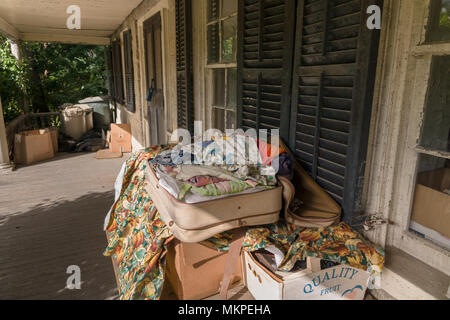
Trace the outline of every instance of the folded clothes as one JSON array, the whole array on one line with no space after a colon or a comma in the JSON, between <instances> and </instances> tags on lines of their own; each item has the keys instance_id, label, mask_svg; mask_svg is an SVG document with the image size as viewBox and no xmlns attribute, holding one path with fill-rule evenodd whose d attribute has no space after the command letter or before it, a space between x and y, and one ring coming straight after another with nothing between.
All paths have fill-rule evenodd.
<instances>
[{"instance_id":1,"label":"folded clothes","mask_svg":"<svg viewBox=\"0 0 450 320\"><path fill-rule=\"evenodd\" d=\"M235 134L231 137L224 137L220 139L196 143L186 146L178 146L171 149L165 150L149 161L156 173L160 184L173 196L179 200L188 201L207 201L209 197L214 197L232 195L250 189L274 187L277 183L274 168L262 163L261 156L257 148L256 139L240 134ZM189 163L193 159L198 161L201 157L201 164ZM203 148L200 155L194 151L199 147ZM289 166L281 161L283 168Z\"/></svg>"},{"instance_id":2,"label":"folded clothes","mask_svg":"<svg viewBox=\"0 0 450 320\"><path fill-rule=\"evenodd\" d=\"M227 180L216 177L204 175L200 176L196 176L191 178L186 181L187 183L193 185L191 186L200 187L205 186L209 184L222 182L227 181Z\"/></svg>"}]
</instances>

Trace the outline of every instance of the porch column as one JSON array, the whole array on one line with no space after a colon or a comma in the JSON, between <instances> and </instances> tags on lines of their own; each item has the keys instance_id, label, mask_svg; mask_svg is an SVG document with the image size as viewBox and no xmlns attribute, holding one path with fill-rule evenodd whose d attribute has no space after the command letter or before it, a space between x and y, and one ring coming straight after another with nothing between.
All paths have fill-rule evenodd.
<instances>
[{"instance_id":1,"label":"porch column","mask_svg":"<svg viewBox=\"0 0 450 320\"><path fill-rule=\"evenodd\" d=\"M3 174L11 171L13 167L12 166L9 159L8 148L6 134L6 130L4 120L2 107L1 98L0 99L0 174Z\"/></svg>"}]
</instances>

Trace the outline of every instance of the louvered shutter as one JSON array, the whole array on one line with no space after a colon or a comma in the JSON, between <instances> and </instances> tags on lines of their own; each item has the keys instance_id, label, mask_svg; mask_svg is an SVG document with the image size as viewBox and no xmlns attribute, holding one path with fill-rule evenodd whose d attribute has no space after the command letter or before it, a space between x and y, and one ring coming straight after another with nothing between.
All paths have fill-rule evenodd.
<instances>
[{"instance_id":1,"label":"louvered shutter","mask_svg":"<svg viewBox=\"0 0 450 320\"><path fill-rule=\"evenodd\" d=\"M177 117L178 127L186 129L192 133L194 126L193 91L192 57L192 43L191 39L192 35L192 5L190 0L176 0L176 50L177 72Z\"/></svg>"},{"instance_id":2,"label":"louvered shutter","mask_svg":"<svg viewBox=\"0 0 450 320\"><path fill-rule=\"evenodd\" d=\"M292 74L292 61L295 18L295 0L240 0L238 12L238 85L237 91L238 105L238 126L246 130L250 128L258 129L280 129L280 135L287 140L289 132L289 122L290 98Z\"/></svg>"},{"instance_id":3,"label":"louvered shutter","mask_svg":"<svg viewBox=\"0 0 450 320\"><path fill-rule=\"evenodd\" d=\"M122 65L122 56L120 43L118 40L114 40L112 45L113 63L114 82L115 94L115 101L118 103L123 104L124 96L123 88Z\"/></svg>"},{"instance_id":4,"label":"louvered shutter","mask_svg":"<svg viewBox=\"0 0 450 320\"><path fill-rule=\"evenodd\" d=\"M112 48L111 46L105 46L104 53L105 51L105 58L107 70L108 93L109 97L114 97L115 95L114 80L113 61Z\"/></svg>"},{"instance_id":5,"label":"louvered shutter","mask_svg":"<svg viewBox=\"0 0 450 320\"><path fill-rule=\"evenodd\" d=\"M131 30L128 30L123 33L125 61L125 77L126 99L126 105L127 109L131 112L135 112L135 100L134 77L133 55L132 48L132 37Z\"/></svg>"},{"instance_id":6,"label":"louvered shutter","mask_svg":"<svg viewBox=\"0 0 450 320\"><path fill-rule=\"evenodd\" d=\"M380 1L348 0L300 0L298 6L293 88L292 95L290 145L304 168L308 170L316 181L343 207L345 222L352 223L360 209L370 118L379 36L379 31L366 28L367 15L366 10L371 3L381 5Z\"/></svg>"}]
</instances>

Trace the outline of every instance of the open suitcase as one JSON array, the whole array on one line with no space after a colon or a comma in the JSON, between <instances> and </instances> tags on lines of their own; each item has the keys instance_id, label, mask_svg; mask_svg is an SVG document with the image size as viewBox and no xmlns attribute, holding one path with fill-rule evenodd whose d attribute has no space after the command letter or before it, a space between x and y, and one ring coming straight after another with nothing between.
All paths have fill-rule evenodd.
<instances>
[{"instance_id":1,"label":"open suitcase","mask_svg":"<svg viewBox=\"0 0 450 320\"><path fill-rule=\"evenodd\" d=\"M258 192L232 195L224 198L192 204L186 203L177 199L159 185L159 181L152 167L147 165L145 178L146 180L145 187L150 196L155 203L161 217L176 238L183 242L193 243L203 241L223 232L237 228L247 226L263 225L277 222L279 219L279 214L282 208L282 189L281 185L275 187L270 189Z\"/></svg>"}]
</instances>

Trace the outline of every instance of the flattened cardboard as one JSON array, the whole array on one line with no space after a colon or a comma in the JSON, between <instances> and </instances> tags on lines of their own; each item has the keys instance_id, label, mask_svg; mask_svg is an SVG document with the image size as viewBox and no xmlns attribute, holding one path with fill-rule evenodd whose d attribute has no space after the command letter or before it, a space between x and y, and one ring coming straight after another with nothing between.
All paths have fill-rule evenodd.
<instances>
[{"instance_id":1,"label":"flattened cardboard","mask_svg":"<svg viewBox=\"0 0 450 320\"><path fill-rule=\"evenodd\" d=\"M181 300L197 300L209 297L218 293L220 285L223 275L225 262L227 258L227 253L223 253L198 243L184 243L176 240L169 244L165 275L170 283L176 296ZM234 286L239 284L242 280L242 274L240 258L238 265L235 271L231 282Z\"/></svg>"},{"instance_id":2,"label":"flattened cardboard","mask_svg":"<svg viewBox=\"0 0 450 320\"><path fill-rule=\"evenodd\" d=\"M132 152L132 141L131 124L111 124L111 137L110 148L112 152L118 152L127 153Z\"/></svg>"},{"instance_id":3,"label":"flattened cardboard","mask_svg":"<svg viewBox=\"0 0 450 320\"><path fill-rule=\"evenodd\" d=\"M98 159L107 159L120 158L123 156L122 152L112 152L112 151L108 149L104 149L96 152L96 154L95 158Z\"/></svg>"},{"instance_id":4,"label":"flattened cardboard","mask_svg":"<svg viewBox=\"0 0 450 320\"><path fill-rule=\"evenodd\" d=\"M14 148L14 162L21 164L27 164L27 165L41 161L53 158L54 154L52 141L51 134L49 129L43 129L39 130L35 130L25 131L19 133L15 135Z\"/></svg>"},{"instance_id":5,"label":"flattened cardboard","mask_svg":"<svg viewBox=\"0 0 450 320\"><path fill-rule=\"evenodd\" d=\"M450 196L442 191L450 188L450 167L436 170L420 173L418 175L412 211L412 220L420 224L421 225L434 230L445 236L450 238Z\"/></svg>"}]
</instances>

